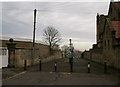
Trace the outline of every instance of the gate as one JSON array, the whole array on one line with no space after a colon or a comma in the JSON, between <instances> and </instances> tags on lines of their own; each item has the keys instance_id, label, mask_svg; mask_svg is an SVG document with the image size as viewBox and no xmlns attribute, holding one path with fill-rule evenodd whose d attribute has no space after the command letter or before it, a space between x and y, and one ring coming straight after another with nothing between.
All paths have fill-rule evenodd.
<instances>
[{"instance_id":1,"label":"gate","mask_svg":"<svg viewBox=\"0 0 120 87\"><path fill-rule=\"evenodd\" d=\"M0 68L5 67L9 66L8 65L8 52L7 47L0 47Z\"/></svg>"}]
</instances>

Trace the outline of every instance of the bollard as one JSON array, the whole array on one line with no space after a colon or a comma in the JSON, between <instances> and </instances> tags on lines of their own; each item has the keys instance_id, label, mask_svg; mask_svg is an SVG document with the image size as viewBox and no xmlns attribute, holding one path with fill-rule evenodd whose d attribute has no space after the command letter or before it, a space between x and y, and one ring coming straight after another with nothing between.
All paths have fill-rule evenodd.
<instances>
[{"instance_id":1,"label":"bollard","mask_svg":"<svg viewBox=\"0 0 120 87\"><path fill-rule=\"evenodd\" d=\"M27 60L24 60L24 70L27 70Z\"/></svg>"},{"instance_id":2,"label":"bollard","mask_svg":"<svg viewBox=\"0 0 120 87\"><path fill-rule=\"evenodd\" d=\"M69 58L70 70L70 72L73 72L73 58Z\"/></svg>"},{"instance_id":3,"label":"bollard","mask_svg":"<svg viewBox=\"0 0 120 87\"><path fill-rule=\"evenodd\" d=\"M73 72L73 62L70 63L71 71L69 72Z\"/></svg>"},{"instance_id":4,"label":"bollard","mask_svg":"<svg viewBox=\"0 0 120 87\"><path fill-rule=\"evenodd\" d=\"M90 62L88 62L88 73L90 73Z\"/></svg>"},{"instance_id":5,"label":"bollard","mask_svg":"<svg viewBox=\"0 0 120 87\"><path fill-rule=\"evenodd\" d=\"M107 73L107 62L104 62L104 73Z\"/></svg>"},{"instance_id":6,"label":"bollard","mask_svg":"<svg viewBox=\"0 0 120 87\"><path fill-rule=\"evenodd\" d=\"M57 70L57 62L54 62L54 70L55 68L54 72L58 71Z\"/></svg>"},{"instance_id":7,"label":"bollard","mask_svg":"<svg viewBox=\"0 0 120 87\"><path fill-rule=\"evenodd\" d=\"M41 59L39 62L39 69L41 72L41 66L42 68L41 63Z\"/></svg>"}]
</instances>

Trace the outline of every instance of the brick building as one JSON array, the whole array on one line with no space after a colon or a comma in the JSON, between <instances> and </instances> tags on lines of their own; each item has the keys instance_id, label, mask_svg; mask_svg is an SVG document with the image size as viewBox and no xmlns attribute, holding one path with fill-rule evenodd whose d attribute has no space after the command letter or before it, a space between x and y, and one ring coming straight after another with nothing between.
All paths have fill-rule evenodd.
<instances>
[{"instance_id":1,"label":"brick building","mask_svg":"<svg viewBox=\"0 0 120 87\"><path fill-rule=\"evenodd\" d=\"M108 65L115 68L120 69L120 2L110 2L109 11L108 10L108 15L106 15L100 14L102 15L97 14L96 19L97 19L96 24L97 25L96 29L97 33L96 37L97 41L96 39L96 44L94 44L92 49L88 52L84 52L84 57L85 57L97 62L104 63L106 61ZM90 55L89 57L85 55Z\"/></svg>"}]
</instances>

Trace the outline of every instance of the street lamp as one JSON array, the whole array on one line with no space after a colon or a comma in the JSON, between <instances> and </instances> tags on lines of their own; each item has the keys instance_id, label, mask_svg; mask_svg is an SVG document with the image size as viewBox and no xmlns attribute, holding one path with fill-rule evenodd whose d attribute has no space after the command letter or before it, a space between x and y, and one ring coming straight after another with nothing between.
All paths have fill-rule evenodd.
<instances>
[{"instance_id":1,"label":"street lamp","mask_svg":"<svg viewBox=\"0 0 120 87\"><path fill-rule=\"evenodd\" d=\"M70 67L70 72L73 72L73 47L71 41L71 39L69 39L70 43L70 55L69 59Z\"/></svg>"}]
</instances>

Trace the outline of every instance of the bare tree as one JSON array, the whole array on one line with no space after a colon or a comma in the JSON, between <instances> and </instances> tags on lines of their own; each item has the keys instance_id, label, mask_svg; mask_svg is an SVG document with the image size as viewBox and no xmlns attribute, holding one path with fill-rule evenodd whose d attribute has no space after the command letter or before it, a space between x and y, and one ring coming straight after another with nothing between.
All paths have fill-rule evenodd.
<instances>
[{"instance_id":1,"label":"bare tree","mask_svg":"<svg viewBox=\"0 0 120 87\"><path fill-rule=\"evenodd\" d=\"M62 53L64 58L69 58L70 52L70 48L66 45L65 45L61 47Z\"/></svg>"},{"instance_id":2,"label":"bare tree","mask_svg":"<svg viewBox=\"0 0 120 87\"><path fill-rule=\"evenodd\" d=\"M58 45L59 41L60 43L61 37L59 36L61 36L58 30L51 26L48 26L45 30L44 28L43 35L45 40L49 46L50 51L51 53L52 48L57 45Z\"/></svg>"}]
</instances>

